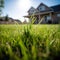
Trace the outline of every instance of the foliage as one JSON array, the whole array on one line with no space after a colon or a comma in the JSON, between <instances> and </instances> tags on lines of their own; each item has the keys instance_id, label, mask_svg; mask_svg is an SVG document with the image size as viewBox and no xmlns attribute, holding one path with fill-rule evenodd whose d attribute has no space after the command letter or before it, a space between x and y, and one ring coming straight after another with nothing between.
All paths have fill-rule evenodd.
<instances>
[{"instance_id":1,"label":"foliage","mask_svg":"<svg viewBox=\"0 0 60 60\"><path fill-rule=\"evenodd\" d=\"M8 21L9 19L8 15L5 16L5 21Z\"/></svg>"},{"instance_id":2,"label":"foliage","mask_svg":"<svg viewBox=\"0 0 60 60\"><path fill-rule=\"evenodd\" d=\"M4 0L0 0L0 17L2 13L2 8L4 8Z\"/></svg>"},{"instance_id":3,"label":"foliage","mask_svg":"<svg viewBox=\"0 0 60 60\"><path fill-rule=\"evenodd\" d=\"M36 25L31 25L33 26L28 25L24 24L26 25L0 25L0 60L54 60L60 58L60 25L38 25L40 24Z\"/></svg>"}]
</instances>

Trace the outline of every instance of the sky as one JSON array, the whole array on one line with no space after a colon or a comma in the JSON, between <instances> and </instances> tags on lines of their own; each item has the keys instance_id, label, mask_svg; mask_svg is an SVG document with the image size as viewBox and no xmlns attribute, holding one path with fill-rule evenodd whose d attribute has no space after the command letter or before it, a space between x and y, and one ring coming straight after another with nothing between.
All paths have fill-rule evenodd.
<instances>
[{"instance_id":1,"label":"sky","mask_svg":"<svg viewBox=\"0 0 60 60\"><path fill-rule=\"evenodd\" d=\"M3 14L4 16L7 15L10 17L15 18L13 19L18 19L22 21L24 21L25 20L23 16L28 15L27 11L28 11L31 6L35 7L36 9L37 7L41 2L47 5L48 6L53 6L59 4L60 4L60 0L5 0L5 6L3 10Z\"/></svg>"}]
</instances>

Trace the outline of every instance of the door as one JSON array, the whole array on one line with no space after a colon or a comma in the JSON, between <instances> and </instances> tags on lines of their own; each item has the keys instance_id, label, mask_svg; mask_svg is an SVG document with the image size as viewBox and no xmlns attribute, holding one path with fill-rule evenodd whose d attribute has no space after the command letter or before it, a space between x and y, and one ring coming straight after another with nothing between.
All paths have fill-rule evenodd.
<instances>
[{"instance_id":1,"label":"door","mask_svg":"<svg viewBox=\"0 0 60 60\"><path fill-rule=\"evenodd\" d=\"M47 15L45 17L45 21L47 21L51 20L51 16Z\"/></svg>"},{"instance_id":2,"label":"door","mask_svg":"<svg viewBox=\"0 0 60 60\"><path fill-rule=\"evenodd\" d=\"M45 21L47 21L47 16L43 17L45 18Z\"/></svg>"}]
</instances>

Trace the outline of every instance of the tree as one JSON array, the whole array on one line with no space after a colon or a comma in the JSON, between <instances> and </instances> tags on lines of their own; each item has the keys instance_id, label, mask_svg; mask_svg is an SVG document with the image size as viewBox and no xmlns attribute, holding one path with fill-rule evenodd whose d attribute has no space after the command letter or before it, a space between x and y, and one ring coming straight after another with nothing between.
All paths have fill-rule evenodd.
<instances>
[{"instance_id":1,"label":"tree","mask_svg":"<svg viewBox=\"0 0 60 60\"><path fill-rule=\"evenodd\" d=\"M0 0L0 17L2 13L2 9L4 8L4 0Z\"/></svg>"},{"instance_id":2,"label":"tree","mask_svg":"<svg viewBox=\"0 0 60 60\"><path fill-rule=\"evenodd\" d=\"M8 15L6 15L5 20L6 21L10 20L9 19Z\"/></svg>"}]
</instances>

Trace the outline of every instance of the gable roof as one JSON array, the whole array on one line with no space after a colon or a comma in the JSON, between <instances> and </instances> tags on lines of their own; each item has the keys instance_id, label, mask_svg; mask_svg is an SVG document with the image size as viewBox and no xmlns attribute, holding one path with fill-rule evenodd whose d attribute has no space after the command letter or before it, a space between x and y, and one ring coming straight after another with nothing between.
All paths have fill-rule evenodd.
<instances>
[{"instance_id":1,"label":"gable roof","mask_svg":"<svg viewBox=\"0 0 60 60\"><path fill-rule=\"evenodd\" d=\"M58 5L53 6L49 7L51 8L55 11L53 12L60 12L60 4Z\"/></svg>"},{"instance_id":2,"label":"gable roof","mask_svg":"<svg viewBox=\"0 0 60 60\"><path fill-rule=\"evenodd\" d=\"M33 12L34 14L39 12L39 10L34 8L35 7L31 7L28 11L28 14L31 10L32 9L35 11Z\"/></svg>"},{"instance_id":3,"label":"gable roof","mask_svg":"<svg viewBox=\"0 0 60 60\"><path fill-rule=\"evenodd\" d=\"M37 8L37 9L41 6L39 5L44 5L46 4L40 3Z\"/></svg>"},{"instance_id":4,"label":"gable roof","mask_svg":"<svg viewBox=\"0 0 60 60\"><path fill-rule=\"evenodd\" d=\"M53 11L53 9L49 7L45 4L44 3L40 3L40 4L37 8L38 11L40 9L38 8L42 5L43 5L49 9L44 11ZM42 10L42 12L43 12L43 11Z\"/></svg>"},{"instance_id":5,"label":"gable roof","mask_svg":"<svg viewBox=\"0 0 60 60\"><path fill-rule=\"evenodd\" d=\"M48 11L56 12L60 12L60 4L58 5L52 6L50 7L44 4L45 3L40 3L39 5L36 9L33 7L31 7L28 11L28 13L31 9L35 9L33 10L38 11L38 14L40 12L38 8L40 7L40 5L43 5L49 8L48 10L42 11L41 10L41 14L43 12L48 12L46 11L50 12ZM37 13L36 11L35 13Z\"/></svg>"},{"instance_id":6,"label":"gable roof","mask_svg":"<svg viewBox=\"0 0 60 60\"><path fill-rule=\"evenodd\" d=\"M34 6L33 8L32 6L28 11L28 12L32 9L36 10L35 9Z\"/></svg>"}]
</instances>

